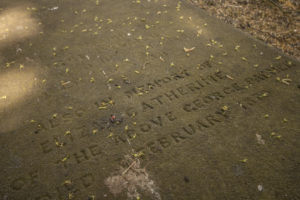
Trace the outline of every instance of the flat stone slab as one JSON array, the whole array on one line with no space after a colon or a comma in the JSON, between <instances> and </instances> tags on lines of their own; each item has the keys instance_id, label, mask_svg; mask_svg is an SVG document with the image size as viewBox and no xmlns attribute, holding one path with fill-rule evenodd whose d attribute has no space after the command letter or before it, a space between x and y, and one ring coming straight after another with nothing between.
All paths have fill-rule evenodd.
<instances>
[{"instance_id":1,"label":"flat stone slab","mask_svg":"<svg viewBox=\"0 0 300 200\"><path fill-rule=\"evenodd\" d=\"M173 200L258 199L299 200L300 160L300 119L299 62L287 57L258 41L209 16L203 11L184 1L158 0L105 0L17 1L1 0L0 27L0 138L1 147L0 199L6 200L109 199L168 199Z\"/></svg>"}]
</instances>

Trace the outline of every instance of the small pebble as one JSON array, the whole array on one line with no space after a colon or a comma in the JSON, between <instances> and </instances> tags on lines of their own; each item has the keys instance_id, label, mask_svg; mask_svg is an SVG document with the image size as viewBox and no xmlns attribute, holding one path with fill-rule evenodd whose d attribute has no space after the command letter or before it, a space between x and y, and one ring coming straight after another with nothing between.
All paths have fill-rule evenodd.
<instances>
[{"instance_id":1,"label":"small pebble","mask_svg":"<svg viewBox=\"0 0 300 200\"><path fill-rule=\"evenodd\" d=\"M188 177L184 176L184 181L187 183L191 182L190 181Z\"/></svg>"}]
</instances>

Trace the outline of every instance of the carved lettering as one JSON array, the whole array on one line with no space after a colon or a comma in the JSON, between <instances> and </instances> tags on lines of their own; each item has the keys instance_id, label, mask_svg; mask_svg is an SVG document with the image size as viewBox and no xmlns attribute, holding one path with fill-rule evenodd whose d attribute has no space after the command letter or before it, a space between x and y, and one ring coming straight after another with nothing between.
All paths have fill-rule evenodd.
<instances>
[{"instance_id":1,"label":"carved lettering","mask_svg":"<svg viewBox=\"0 0 300 200\"><path fill-rule=\"evenodd\" d=\"M144 102L140 103L142 104L142 108L144 112L148 110L149 108L150 110L153 109L155 108L149 104L148 104Z\"/></svg>"},{"instance_id":2,"label":"carved lettering","mask_svg":"<svg viewBox=\"0 0 300 200\"><path fill-rule=\"evenodd\" d=\"M82 183L85 188L91 187L90 186L93 184L94 180L94 176L90 173L86 173L88 174L85 174L80 178Z\"/></svg>"},{"instance_id":3,"label":"carved lettering","mask_svg":"<svg viewBox=\"0 0 300 200\"><path fill-rule=\"evenodd\" d=\"M180 142L180 141L185 139L188 138L182 135L178 132L175 132L171 133L171 135L172 137L176 143Z\"/></svg>"},{"instance_id":4,"label":"carved lettering","mask_svg":"<svg viewBox=\"0 0 300 200\"><path fill-rule=\"evenodd\" d=\"M78 153L75 153L73 154L75 159L78 164L84 161L89 160L89 158L85 150L84 149L82 150Z\"/></svg>"},{"instance_id":5,"label":"carved lettering","mask_svg":"<svg viewBox=\"0 0 300 200\"><path fill-rule=\"evenodd\" d=\"M166 148L170 146L171 144L172 143L168 141L166 137L161 137L163 138L158 139L159 144L164 148Z\"/></svg>"},{"instance_id":6,"label":"carved lettering","mask_svg":"<svg viewBox=\"0 0 300 200\"><path fill-rule=\"evenodd\" d=\"M44 142L40 143L40 145L42 149L43 153L48 153L52 151L52 148L49 147L49 141L47 140Z\"/></svg>"}]
</instances>

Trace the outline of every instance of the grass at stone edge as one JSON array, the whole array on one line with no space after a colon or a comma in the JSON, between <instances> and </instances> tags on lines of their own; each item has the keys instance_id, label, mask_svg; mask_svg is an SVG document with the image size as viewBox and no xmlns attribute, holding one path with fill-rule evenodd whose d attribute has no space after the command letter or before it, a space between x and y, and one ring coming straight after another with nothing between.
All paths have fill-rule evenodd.
<instances>
[{"instance_id":1,"label":"grass at stone edge","mask_svg":"<svg viewBox=\"0 0 300 200\"><path fill-rule=\"evenodd\" d=\"M300 61L300 22L300 16L299 12L300 8L300 2L292 0L266 0L262 1L254 0L227 0L225 1L221 0L217 1L207 0L188 0L192 3L206 10L209 14L218 18L242 30L251 34L255 37L279 49L285 53L294 57Z\"/></svg>"}]
</instances>

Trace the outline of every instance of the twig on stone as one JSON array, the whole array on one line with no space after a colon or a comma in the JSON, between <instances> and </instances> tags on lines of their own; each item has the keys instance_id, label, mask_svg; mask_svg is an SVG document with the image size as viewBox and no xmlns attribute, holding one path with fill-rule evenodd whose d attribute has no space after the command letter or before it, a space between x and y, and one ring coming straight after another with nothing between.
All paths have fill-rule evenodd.
<instances>
[{"instance_id":1,"label":"twig on stone","mask_svg":"<svg viewBox=\"0 0 300 200\"><path fill-rule=\"evenodd\" d=\"M122 175L126 174L128 170L132 167L134 167L132 166L136 164L136 161L132 161L134 162L124 171L123 171Z\"/></svg>"}]
</instances>

